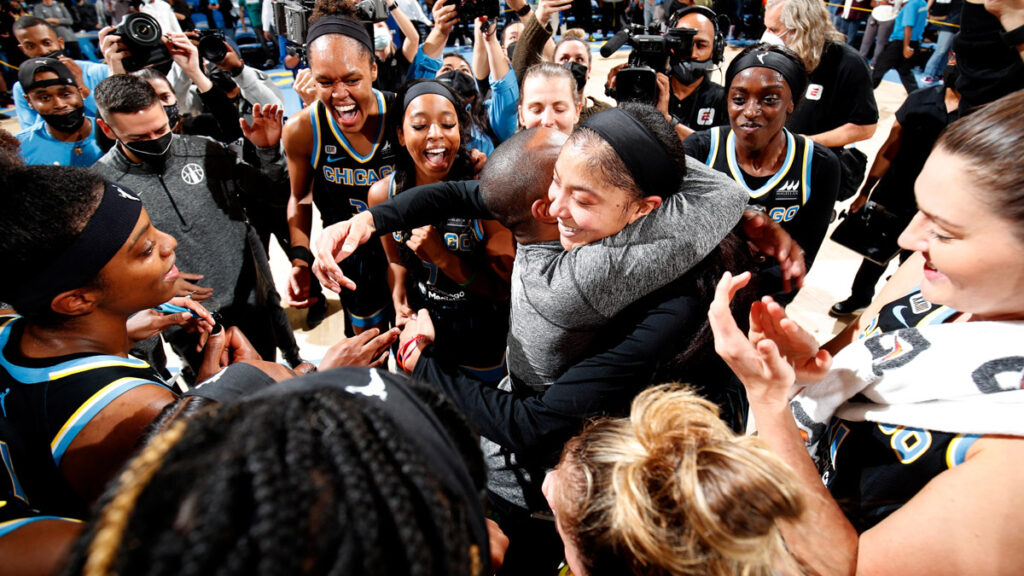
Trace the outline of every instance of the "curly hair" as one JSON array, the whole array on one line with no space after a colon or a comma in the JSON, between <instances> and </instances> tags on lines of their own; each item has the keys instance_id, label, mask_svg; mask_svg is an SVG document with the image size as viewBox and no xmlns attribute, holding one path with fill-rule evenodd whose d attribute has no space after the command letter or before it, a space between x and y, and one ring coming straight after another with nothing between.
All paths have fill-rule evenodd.
<instances>
[{"instance_id":1,"label":"curly hair","mask_svg":"<svg viewBox=\"0 0 1024 576\"><path fill-rule=\"evenodd\" d=\"M793 31L793 39L785 44L793 51L803 60L808 73L812 73L819 65L826 41L845 42L845 36L834 27L831 17L824 3L819 0L769 0L766 5L767 9L784 2L781 14L781 21L788 31Z\"/></svg>"},{"instance_id":2,"label":"curly hair","mask_svg":"<svg viewBox=\"0 0 1024 576\"><path fill-rule=\"evenodd\" d=\"M588 576L635 574L663 576L706 575L775 575L776 569L796 567L795 561L788 556L777 523L798 518L804 510L799 485L791 470L755 437L734 435L718 418L716 407L692 392L676 385L663 385L646 390L634 400L629 419L605 419L592 424L566 445L559 467L567 478L555 499L555 509L564 537L572 538Z\"/></svg>"},{"instance_id":3,"label":"curly hair","mask_svg":"<svg viewBox=\"0 0 1024 576\"><path fill-rule=\"evenodd\" d=\"M7 154L0 154L0 268L5 272L0 279L0 301L10 302L19 282L37 273L67 250L82 231L98 207L103 194L104 184L102 177L88 170L64 166L21 165L19 160ZM58 324L67 318L51 311L37 312L19 311L36 324L51 326Z\"/></svg>"}]
</instances>

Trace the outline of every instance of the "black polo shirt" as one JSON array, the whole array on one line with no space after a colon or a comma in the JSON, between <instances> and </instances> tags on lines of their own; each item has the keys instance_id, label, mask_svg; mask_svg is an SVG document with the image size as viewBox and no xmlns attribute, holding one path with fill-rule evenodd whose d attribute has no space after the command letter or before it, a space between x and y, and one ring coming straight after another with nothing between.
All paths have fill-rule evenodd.
<instances>
[{"instance_id":1,"label":"black polo shirt","mask_svg":"<svg viewBox=\"0 0 1024 576\"><path fill-rule=\"evenodd\" d=\"M678 100L672 93L669 103L669 112L682 124L693 130L697 131L720 125L727 125L729 122L725 106L725 88L705 77L695 92L683 100Z\"/></svg>"},{"instance_id":2,"label":"black polo shirt","mask_svg":"<svg viewBox=\"0 0 1024 576\"><path fill-rule=\"evenodd\" d=\"M878 122L878 109L874 95L870 69L862 56L852 48L844 43L826 42L820 64L809 77L809 82L803 98L787 123L787 128L796 134L814 135L832 130L848 123L859 125L872 125Z\"/></svg>"}]
</instances>

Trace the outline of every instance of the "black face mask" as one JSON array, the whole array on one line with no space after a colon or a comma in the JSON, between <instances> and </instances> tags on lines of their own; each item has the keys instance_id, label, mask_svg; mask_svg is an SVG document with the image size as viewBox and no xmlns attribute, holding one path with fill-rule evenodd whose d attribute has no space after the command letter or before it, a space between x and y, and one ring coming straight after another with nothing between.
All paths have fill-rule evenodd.
<instances>
[{"instance_id":1,"label":"black face mask","mask_svg":"<svg viewBox=\"0 0 1024 576\"><path fill-rule=\"evenodd\" d=\"M943 84L948 88L955 90L957 89L957 84L960 74L959 70L957 65L947 65L944 69L942 77L943 79Z\"/></svg>"},{"instance_id":2,"label":"black face mask","mask_svg":"<svg viewBox=\"0 0 1024 576\"><path fill-rule=\"evenodd\" d=\"M180 115L179 109L177 103L170 105L164 105L163 107L167 116L170 129L173 131L179 121Z\"/></svg>"},{"instance_id":3,"label":"black face mask","mask_svg":"<svg viewBox=\"0 0 1024 576\"><path fill-rule=\"evenodd\" d=\"M687 60L674 62L671 66L671 72L673 77L681 83L688 86L695 83L702 78L712 69L714 65L711 59L700 61Z\"/></svg>"},{"instance_id":4,"label":"black face mask","mask_svg":"<svg viewBox=\"0 0 1024 576\"><path fill-rule=\"evenodd\" d=\"M588 68L585 66L576 62L565 62L563 65L569 70L575 79L578 91L582 91L587 81L587 76Z\"/></svg>"},{"instance_id":5,"label":"black face mask","mask_svg":"<svg viewBox=\"0 0 1024 576\"><path fill-rule=\"evenodd\" d=\"M66 55L63 49L58 49L54 51L43 56L45 58L52 58L57 59L61 56L62 56Z\"/></svg>"},{"instance_id":6,"label":"black face mask","mask_svg":"<svg viewBox=\"0 0 1024 576\"><path fill-rule=\"evenodd\" d=\"M437 77L437 79L448 85L458 96L464 100L471 100L477 96L478 90L476 80L467 73L455 70L452 70Z\"/></svg>"},{"instance_id":7,"label":"black face mask","mask_svg":"<svg viewBox=\"0 0 1024 576\"><path fill-rule=\"evenodd\" d=\"M516 41L509 44L506 50L507 52L507 56L510 62L512 60L514 51L517 45L518 41Z\"/></svg>"},{"instance_id":8,"label":"black face mask","mask_svg":"<svg viewBox=\"0 0 1024 576\"><path fill-rule=\"evenodd\" d=\"M39 114L44 120L44 122L58 132L67 133L73 133L80 129L85 121L84 106L63 114Z\"/></svg>"},{"instance_id":9,"label":"black face mask","mask_svg":"<svg viewBox=\"0 0 1024 576\"><path fill-rule=\"evenodd\" d=\"M139 157L146 163L161 165L169 154L173 134L169 132L153 140L136 141L130 143L121 141L124 147Z\"/></svg>"}]
</instances>

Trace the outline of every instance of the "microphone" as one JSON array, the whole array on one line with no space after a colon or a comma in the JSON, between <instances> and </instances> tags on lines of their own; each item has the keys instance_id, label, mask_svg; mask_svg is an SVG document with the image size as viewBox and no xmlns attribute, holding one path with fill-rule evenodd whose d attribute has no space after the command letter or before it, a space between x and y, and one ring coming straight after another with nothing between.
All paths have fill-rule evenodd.
<instances>
[{"instance_id":1,"label":"microphone","mask_svg":"<svg viewBox=\"0 0 1024 576\"><path fill-rule=\"evenodd\" d=\"M611 39L610 39L604 43L600 49L600 55L605 58L609 57L622 47L628 39L630 32L628 28L618 31Z\"/></svg>"}]
</instances>

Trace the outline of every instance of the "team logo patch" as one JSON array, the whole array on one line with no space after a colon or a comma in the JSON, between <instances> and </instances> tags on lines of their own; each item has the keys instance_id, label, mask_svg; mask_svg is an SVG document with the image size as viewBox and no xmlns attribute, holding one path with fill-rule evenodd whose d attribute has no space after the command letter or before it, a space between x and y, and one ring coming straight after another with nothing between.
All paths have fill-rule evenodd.
<instances>
[{"instance_id":1,"label":"team logo patch","mask_svg":"<svg viewBox=\"0 0 1024 576\"><path fill-rule=\"evenodd\" d=\"M800 194L800 180L787 180L775 189L775 198L780 201L787 200L793 200L798 198Z\"/></svg>"},{"instance_id":2,"label":"team logo patch","mask_svg":"<svg viewBox=\"0 0 1024 576\"><path fill-rule=\"evenodd\" d=\"M337 153L337 149L336 146L332 145L325 145L324 148L324 152L327 154L333 154Z\"/></svg>"},{"instance_id":3,"label":"team logo patch","mask_svg":"<svg viewBox=\"0 0 1024 576\"><path fill-rule=\"evenodd\" d=\"M205 172L203 168L197 164L193 163L189 163L182 168L181 175L182 180L188 184L193 185L201 183L205 177Z\"/></svg>"},{"instance_id":4,"label":"team logo patch","mask_svg":"<svg viewBox=\"0 0 1024 576\"><path fill-rule=\"evenodd\" d=\"M709 126L713 125L715 116L715 112L714 108L702 108L698 110L697 119L697 124L703 126Z\"/></svg>"},{"instance_id":5,"label":"team logo patch","mask_svg":"<svg viewBox=\"0 0 1024 576\"><path fill-rule=\"evenodd\" d=\"M805 96L808 100L814 100L816 101L821 99L823 91L823 86L819 84L812 83L808 85Z\"/></svg>"}]
</instances>

